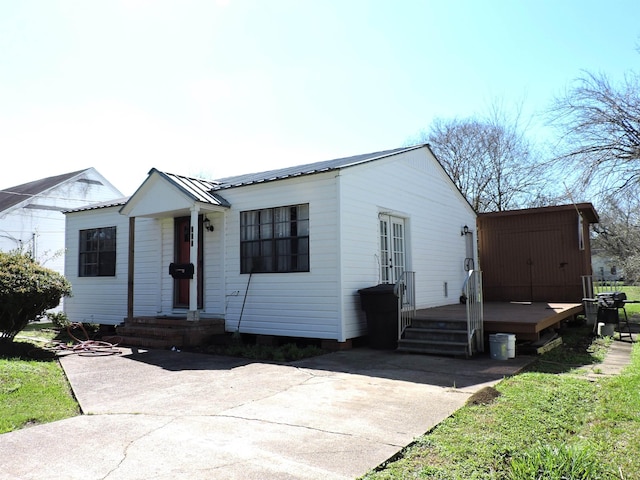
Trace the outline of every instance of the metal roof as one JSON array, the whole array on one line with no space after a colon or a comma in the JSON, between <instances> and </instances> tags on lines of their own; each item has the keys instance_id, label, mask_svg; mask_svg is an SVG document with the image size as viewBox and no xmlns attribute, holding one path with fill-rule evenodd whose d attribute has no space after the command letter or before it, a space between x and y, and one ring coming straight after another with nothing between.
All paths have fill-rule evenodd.
<instances>
[{"instance_id":1,"label":"metal roof","mask_svg":"<svg viewBox=\"0 0 640 480\"><path fill-rule=\"evenodd\" d=\"M204 203L226 207L231 207L227 200L212 192L219 187L219 182L183 176L160 171L154 168L149 172L150 176L154 171L175 185L194 200Z\"/></svg>"},{"instance_id":2,"label":"metal roof","mask_svg":"<svg viewBox=\"0 0 640 480\"><path fill-rule=\"evenodd\" d=\"M416 145L354 156L278 169L229 177L218 180L207 180L165 172L153 168L148 172L149 177L155 172L175 186L195 201L218 206L227 207L231 206L229 202L215 192L224 189L285 179L300 176L316 174L362 164L368 162L424 147L426 145ZM125 205L135 194L131 197L94 204L72 210L68 212L105 208L111 206Z\"/></svg>"},{"instance_id":3,"label":"metal roof","mask_svg":"<svg viewBox=\"0 0 640 480\"><path fill-rule=\"evenodd\" d=\"M125 205L130 197L121 197L123 198L114 199L95 203L86 205L72 209L63 211L63 213L77 212L81 211L94 210L104 208L119 206Z\"/></svg>"},{"instance_id":4,"label":"metal roof","mask_svg":"<svg viewBox=\"0 0 640 480\"><path fill-rule=\"evenodd\" d=\"M0 190L0 212L4 211L22 202L38 195L62 183L63 183L84 172L89 169L85 169L55 176L48 177L30 182L12 187L7 188Z\"/></svg>"},{"instance_id":5,"label":"metal roof","mask_svg":"<svg viewBox=\"0 0 640 480\"><path fill-rule=\"evenodd\" d=\"M295 166L280 169L223 178L218 180L213 188L217 190L259 183L274 181L299 176L315 174L339 169L361 164L386 157L423 147L426 145L417 145L413 146L405 147L371 153Z\"/></svg>"}]
</instances>

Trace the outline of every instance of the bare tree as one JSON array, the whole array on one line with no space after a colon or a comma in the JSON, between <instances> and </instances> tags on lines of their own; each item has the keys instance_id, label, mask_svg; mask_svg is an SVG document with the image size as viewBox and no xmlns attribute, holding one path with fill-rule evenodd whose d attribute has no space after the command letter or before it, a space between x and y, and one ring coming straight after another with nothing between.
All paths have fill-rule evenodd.
<instances>
[{"instance_id":1,"label":"bare tree","mask_svg":"<svg viewBox=\"0 0 640 480\"><path fill-rule=\"evenodd\" d=\"M593 225L594 236L592 242L593 250L613 260L624 269L625 281L636 284L640 276L640 188L637 186L628 188L625 196L611 195L603 200L600 212L600 222Z\"/></svg>"},{"instance_id":2,"label":"bare tree","mask_svg":"<svg viewBox=\"0 0 640 480\"><path fill-rule=\"evenodd\" d=\"M479 212L497 211L528 206L534 203L539 204L550 196L543 194L546 183L544 165L539 161L519 124L519 113L513 118L509 118L500 107L494 106L485 118L471 118L447 120L437 119L433 122L428 132L424 132L418 140L428 142L444 168L475 210Z\"/></svg>"},{"instance_id":3,"label":"bare tree","mask_svg":"<svg viewBox=\"0 0 640 480\"><path fill-rule=\"evenodd\" d=\"M564 165L576 170L582 185L589 186L597 193L608 194L614 191L620 192L640 183L640 77L632 72L626 76L620 86L614 86L604 74L585 73L562 97L556 99L550 113L551 123L560 128L562 136L558 158Z\"/></svg>"}]
</instances>

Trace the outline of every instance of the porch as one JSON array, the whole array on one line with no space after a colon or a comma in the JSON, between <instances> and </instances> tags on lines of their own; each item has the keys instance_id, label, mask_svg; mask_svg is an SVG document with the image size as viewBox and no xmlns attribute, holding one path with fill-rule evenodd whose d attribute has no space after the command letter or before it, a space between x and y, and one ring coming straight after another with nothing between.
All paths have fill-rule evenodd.
<instances>
[{"instance_id":1,"label":"porch","mask_svg":"<svg viewBox=\"0 0 640 480\"><path fill-rule=\"evenodd\" d=\"M483 304L484 316L484 335L495 333L515 333L518 340L533 341L539 340L541 332L547 328L559 326L562 321L569 319L583 312L583 305L579 303L513 302L487 302ZM466 322L466 307L463 303L417 310L415 318L419 320L436 321Z\"/></svg>"}]
</instances>

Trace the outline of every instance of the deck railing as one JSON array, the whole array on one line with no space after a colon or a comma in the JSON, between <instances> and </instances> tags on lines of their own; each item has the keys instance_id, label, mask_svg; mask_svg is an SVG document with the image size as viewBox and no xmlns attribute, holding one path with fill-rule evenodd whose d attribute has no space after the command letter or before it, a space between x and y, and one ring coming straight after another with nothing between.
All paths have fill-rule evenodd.
<instances>
[{"instance_id":1,"label":"deck railing","mask_svg":"<svg viewBox=\"0 0 640 480\"><path fill-rule=\"evenodd\" d=\"M467 328L468 338L468 350L470 356L474 351L483 352L484 348L483 312L482 289L482 276L481 271L475 270L470 270L463 286L463 293L466 299Z\"/></svg>"},{"instance_id":2,"label":"deck railing","mask_svg":"<svg viewBox=\"0 0 640 480\"><path fill-rule=\"evenodd\" d=\"M587 299L594 298L594 290L593 277L590 275L585 275L581 277L582 281L583 297Z\"/></svg>"},{"instance_id":3,"label":"deck railing","mask_svg":"<svg viewBox=\"0 0 640 480\"><path fill-rule=\"evenodd\" d=\"M398 299L398 340L400 340L406 328L410 326L414 317L416 312L415 295L415 272L409 271L405 271L396 283L394 287L394 292Z\"/></svg>"}]
</instances>

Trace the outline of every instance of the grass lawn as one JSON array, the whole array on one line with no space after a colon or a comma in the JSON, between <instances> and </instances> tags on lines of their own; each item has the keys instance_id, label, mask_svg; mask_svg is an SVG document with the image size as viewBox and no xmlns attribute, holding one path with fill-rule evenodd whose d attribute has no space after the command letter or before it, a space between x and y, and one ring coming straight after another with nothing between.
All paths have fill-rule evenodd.
<instances>
[{"instance_id":1,"label":"grass lawn","mask_svg":"<svg viewBox=\"0 0 640 480\"><path fill-rule=\"evenodd\" d=\"M600 340L591 345L584 341L590 330L583 327L563 333L564 345L543 355L525 372L504 380L495 387L500 396L485 404L469 404L418 439L401 453L400 457L363 477L368 480L393 479L590 479L623 479L640 478L640 349L635 344L631 364L621 375L591 381L587 378L585 364L598 364L606 350L606 341Z\"/></svg>"},{"instance_id":2,"label":"grass lawn","mask_svg":"<svg viewBox=\"0 0 640 480\"><path fill-rule=\"evenodd\" d=\"M39 348L43 343L53 338L57 333L50 324L30 324L19 336L10 348L0 346L0 434L35 424L45 423L74 416L80 413L79 407L73 396L65 375L57 359L50 353Z\"/></svg>"},{"instance_id":3,"label":"grass lawn","mask_svg":"<svg viewBox=\"0 0 640 480\"><path fill-rule=\"evenodd\" d=\"M625 309L629 316L640 316L640 290L640 286L622 286L618 290L625 292L628 300L634 301L638 301L639 303L630 303L626 304Z\"/></svg>"}]
</instances>

